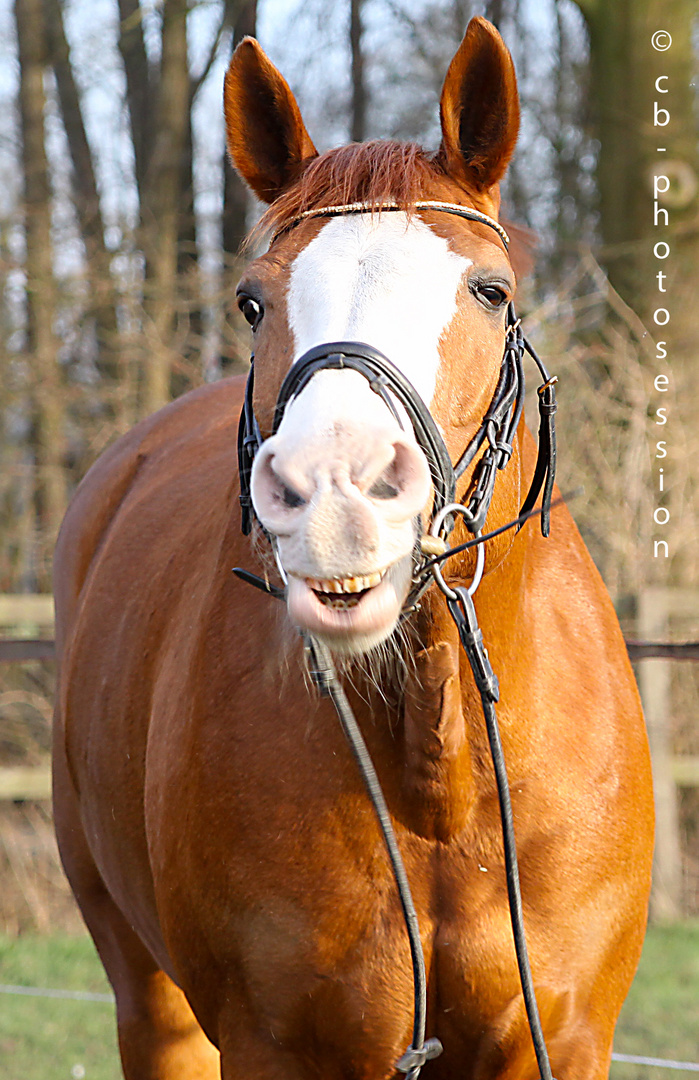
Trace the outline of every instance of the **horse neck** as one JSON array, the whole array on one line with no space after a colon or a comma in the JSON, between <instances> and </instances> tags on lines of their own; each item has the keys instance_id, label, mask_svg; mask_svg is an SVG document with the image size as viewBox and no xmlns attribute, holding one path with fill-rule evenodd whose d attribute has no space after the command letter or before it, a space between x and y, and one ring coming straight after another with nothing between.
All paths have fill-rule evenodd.
<instances>
[{"instance_id":1,"label":"horse neck","mask_svg":"<svg viewBox=\"0 0 699 1080\"><path fill-rule=\"evenodd\" d=\"M415 652L402 701L402 800L411 827L422 835L446 840L465 826L483 789L483 763L489 755L481 702L466 655L461 647L457 630L441 593L432 590L423 606L419 622L421 647ZM501 681L510 685L513 675L508 658L508 644L518 612L526 539L523 535L508 557L483 579L476 597L476 606L487 646Z\"/></svg>"}]
</instances>

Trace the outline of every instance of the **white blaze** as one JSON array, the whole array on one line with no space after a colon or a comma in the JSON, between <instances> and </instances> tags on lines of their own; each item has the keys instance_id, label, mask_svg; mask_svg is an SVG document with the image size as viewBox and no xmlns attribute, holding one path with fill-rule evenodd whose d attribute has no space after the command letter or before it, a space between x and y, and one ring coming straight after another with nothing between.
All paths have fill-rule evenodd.
<instances>
[{"instance_id":1,"label":"white blaze","mask_svg":"<svg viewBox=\"0 0 699 1080\"><path fill-rule=\"evenodd\" d=\"M288 315L295 342L294 360L316 345L339 340L363 341L380 350L403 372L429 407L432 401L440 362L439 339L455 314L458 289L472 261L451 251L447 241L437 235L419 218L408 219L406 213L394 211L375 216L368 214L344 216L330 220L292 264L288 297Z\"/></svg>"},{"instance_id":2,"label":"white blaze","mask_svg":"<svg viewBox=\"0 0 699 1080\"><path fill-rule=\"evenodd\" d=\"M430 472L407 418L403 429L362 376L353 370L323 370L288 404L277 433L265 442L255 458L251 487L254 504L263 525L276 536L280 559L289 576L288 609L292 620L343 652L362 652L387 637L396 623L410 585L416 519L430 497ZM387 212L380 216L356 215L330 220L292 263L288 293L288 321L294 337L294 360L316 345L343 340L363 342L383 352L412 384L429 408L433 400L440 363L439 340L456 313L458 292L471 261L451 251L448 243L417 218L410 221L404 212ZM343 610L326 606L307 580L335 581L374 573L382 575L378 584L365 592L357 605ZM389 494L375 488L382 480Z\"/></svg>"}]
</instances>

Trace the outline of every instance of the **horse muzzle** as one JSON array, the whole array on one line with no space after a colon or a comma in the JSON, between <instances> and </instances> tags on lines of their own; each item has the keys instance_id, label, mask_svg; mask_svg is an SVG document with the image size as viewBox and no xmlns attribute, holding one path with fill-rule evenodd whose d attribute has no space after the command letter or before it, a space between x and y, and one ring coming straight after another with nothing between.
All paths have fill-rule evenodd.
<instances>
[{"instance_id":1,"label":"horse muzzle","mask_svg":"<svg viewBox=\"0 0 699 1080\"><path fill-rule=\"evenodd\" d=\"M297 625L353 652L357 636L375 643L389 635L396 624L411 584L415 543L421 529L420 516L431 497L432 481L428 460L415 439L410 423L403 427L393 410L389 411L356 370L321 370L287 405L276 433L263 443L256 456L251 478L251 493L255 514L274 541L278 558L288 580L287 599L290 617Z\"/></svg>"},{"instance_id":2,"label":"horse muzzle","mask_svg":"<svg viewBox=\"0 0 699 1080\"><path fill-rule=\"evenodd\" d=\"M454 466L428 408L410 382L381 352L362 342L334 342L313 347L293 364L282 384L276 404L272 438L263 443L253 408L254 362L250 369L238 432L238 451L242 532L248 535L255 512L272 541L285 581L291 576L304 583L314 579L331 583L330 597L343 593L342 581L390 569L386 586L381 581L369 604L351 594L342 614L334 605L335 615L322 614L316 605L314 627L303 624L315 602L296 585L287 591L291 614L300 627L331 636L336 631L349 642L352 634L349 624L360 626L359 602L367 614L375 604L377 627L370 640L376 644L389 635L399 617L413 610L432 580L429 561L422 560L417 546L423 526L419 512L428 502L428 492L420 501L424 464L432 490L431 511L445 542L453 525L453 514L444 512L454 504L457 480L475 463L468 494L461 510L471 533L480 535L492 498L497 472L507 465L524 404L523 354L526 349L546 380L538 391L541 422L536 468L521 513L528 513L542 491L541 530L547 537L555 467L555 382L523 334L511 302L499 380L485 417ZM282 433L299 439L301 445L308 435L301 411L293 409L308 386L318 386L318 377L342 373L357 376L372 392L361 399L362 434L354 452L333 463L333 437L352 429L357 419L345 410L341 422L327 422L313 452L323 460L297 469L291 459L278 456ZM373 430L364 422L380 401L388 411L380 408L379 430L385 428L390 413L395 423L382 449L373 453L361 444ZM315 526L301 531L291 523L326 501ZM379 633L377 616L394 611L393 597L387 595L392 581L398 603L397 615ZM388 504L373 519L376 537L360 499ZM339 514L341 500L327 501L328 488L334 486L351 506L349 513ZM387 524L394 549L381 538L381 523ZM448 211L470 218L475 212L453 206ZM322 421L323 411L306 410L305 416ZM404 513L412 498L416 503L412 520ZM263 581L248 573L246 578L266 589ZM295 425L281 423L294 410ZM366 651L366 643L344 651ZM338 617L342 630L327 621ZM406 531L407 524L414 534L410 543ZM317 601L329 607L326 594ZM396 529L396 512L403 517ZM360 462L373 462L368 471ZM414 563L408 552L418 552Z\"/></svg>"}]
</instances>

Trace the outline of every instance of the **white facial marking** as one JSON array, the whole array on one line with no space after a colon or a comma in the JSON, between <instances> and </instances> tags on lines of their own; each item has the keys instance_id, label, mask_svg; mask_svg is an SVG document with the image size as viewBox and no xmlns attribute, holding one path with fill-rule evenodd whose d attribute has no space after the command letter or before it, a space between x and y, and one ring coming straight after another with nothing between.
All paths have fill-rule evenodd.
<instances>
[{"instance_id":1,"label":"white facial marking","mask_svg":"<svg viewBox=\"0 0 699 1080\"><path fill-rule=\"evenodd\" d=\"M252 499L261 522L277 539L279 557L289 577L287 602L290 619L344 653L362 652L388 637L396 623L411 583L416 519L428 501L431 487L430 467L407 418L402 426L358 371L333 369L319 371L287 407L276 434L266 440L256 456L251 479ZM439 340L457 311L457 295L471 261L451 251L448 243L417 218L411 221L404 212L364 215L331 219L292 263L287 303L296 359L316 345L343 340L364 342L383 352L408 379L428 406L432 404L440 363ZM379 583L353 594L353 603L339 607L327 604L327 593L335 603L339 583L374 575ZM319 580L330 587L313 588Z\"/></svg>"},{"instance_id":2,"label":"white facial marking","mask_svg":"<svg viewBox=\"0 0 699 1080\"><path fill-rule=\"evenodd\" d=\"M396 211L373 217L370 213L331 219L292 264L288 297L288 314L295 341L295 360L315 345L333 341L346 340L366 342L383 352L406 376L428 406L432 403L440 360L438 342L456 312L456 297L464 273L472 261L451 251L447 241L433 232L422 220Z\"/></svg>"}]
</instances>

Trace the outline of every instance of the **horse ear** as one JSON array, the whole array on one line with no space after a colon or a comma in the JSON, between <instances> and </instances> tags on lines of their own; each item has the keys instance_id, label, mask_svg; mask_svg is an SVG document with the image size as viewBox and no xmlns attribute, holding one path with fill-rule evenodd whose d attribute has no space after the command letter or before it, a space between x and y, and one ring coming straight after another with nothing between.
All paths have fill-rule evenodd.
<instances>
[{"instance_id":1,"label":"horse ear","mask_svg":"<svg viewBox=\"0 0 699 1080\"><path fill-rule=\"evenodd\" d=\"M253 38L246 37L238 45L233 55L226 75L224 89L224 106L229 154L237 171L263 202L271 203L299 173L304 162L317 156L317 151L305 128L298 105L286 81Z\"/></svg>"},{"instance_id":2,"label":"horse ear","mask_svg":"<svg viewBox=\"0 0 699 1080\"><path fill-rule=\"evenodd\" d=\"M484 193L501 179L513 153L519 129L519 104L516 80L512 59L500 35L493 25L481 17L475 17L470 21L464 38L448 69L441 96L440 109L442 136L440 156L448 174L459 182Z\"/></svg>"}]
</instances>

